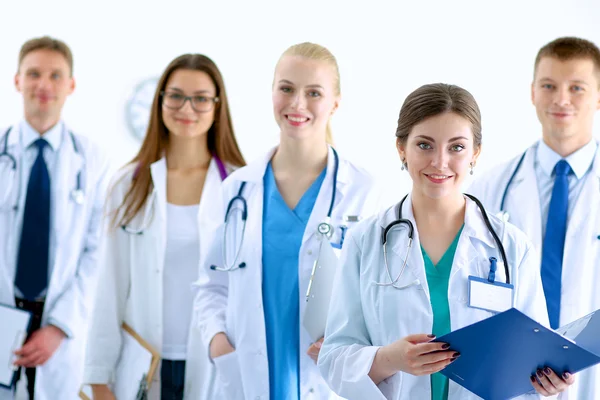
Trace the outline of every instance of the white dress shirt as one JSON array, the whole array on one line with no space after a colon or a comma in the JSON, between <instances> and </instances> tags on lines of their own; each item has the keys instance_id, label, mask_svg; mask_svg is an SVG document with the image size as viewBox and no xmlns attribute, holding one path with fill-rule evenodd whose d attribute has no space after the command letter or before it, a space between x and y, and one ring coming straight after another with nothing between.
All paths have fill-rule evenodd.
<instances>
[{"instance_id":1,"label":"white dress shirt","mask_svg":"<svg viewBox=\"0 0 600 400\"><path fill-rule=\"evenodd\" d=\"M557 162L563 159L560 155L555 152L542 140L540 140L536 150L534 164L539 194L542 225L542 238L545 237L545 231L548 217L548 213L554 184L554 168ZM579 196L583 187L584 179L585 175L590 171L597 149L597 144L595 140L591 140L590 142L572 154L565 158L574 173L568 175L569 188L568 221L572 214L575 206L576 200Z\"/></svg>"}]
</instances>

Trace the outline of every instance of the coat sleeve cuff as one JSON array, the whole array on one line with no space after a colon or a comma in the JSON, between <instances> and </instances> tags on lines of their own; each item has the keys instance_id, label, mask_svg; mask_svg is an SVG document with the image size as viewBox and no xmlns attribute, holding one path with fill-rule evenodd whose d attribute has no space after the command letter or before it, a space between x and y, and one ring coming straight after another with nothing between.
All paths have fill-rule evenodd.
<instances>
[{"instance_id":1,"label":"coat sleeve cuff","mask_svg":"<svg viewBox=\"0 0 600 400\"><path fill-rule=\"evenodd\" d=\"M210 356L210 343L216 334L221 332L226 333L226 329L225 322L218 318L212 318L211 320L207 321L199 326L203 342L205 343L208 358L212 364L212 359Z\"/></svg>"},{"instance_id":2,"label":"coat sleeve cuff","mask_svg":"<svg viewBox=\"0 0 600 400\"><path fill-rule=\"evenodd\" d=\"M73 338L73 334L71 330L64 324L63 324L54 318L49 318L48 323L48 325L52 325L56 327L62 331L66 336L66 338L71 339Z\"/></svg>"},{"instance_id":3,"label":"coat sleeve cuff","mask_svg":"<svg viewBox=\"0 0 600 400\"><path fill-rule=\"evenodd\" d=\"M83 384L89 385L94 384L107 384L111 383L112 379L112 370L108 368L98 367L86 367L84 373Z\"/></svg>"}]
</instances>

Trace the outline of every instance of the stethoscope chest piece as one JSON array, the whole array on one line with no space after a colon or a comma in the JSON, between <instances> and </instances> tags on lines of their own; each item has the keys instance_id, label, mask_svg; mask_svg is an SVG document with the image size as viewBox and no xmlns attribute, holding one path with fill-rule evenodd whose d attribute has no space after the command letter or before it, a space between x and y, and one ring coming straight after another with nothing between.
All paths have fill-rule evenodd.
<instances>
[{"instance_id":1,"label":"stethoscope chest piece","mask_svg":"<svg viewBox=\"0 0 600 400\"><path fill-rule=\"evenodd\" d=\"M333 229L332 225L326 222L320 222L317 229L319 234L320 234L328 238L330 238L333 234Z\"/></svg>"}]
</instances>

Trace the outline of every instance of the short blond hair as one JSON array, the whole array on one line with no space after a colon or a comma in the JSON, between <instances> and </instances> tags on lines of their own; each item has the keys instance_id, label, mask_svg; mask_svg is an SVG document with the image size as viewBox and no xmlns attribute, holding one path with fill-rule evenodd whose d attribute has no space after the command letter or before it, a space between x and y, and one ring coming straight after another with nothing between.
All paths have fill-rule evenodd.
<instances>
[{"instance_id":1,"label":"short blond hair","mask_svg":"<svg viewBox=\"0 0 600 400\"><path fill-rule=\"evenodd\" d=\"M71 77L73 74L73 58L72 53L68 45L62 41L48 36L41 37L35 38L29 40L23 44L20 50L18 64L18 69L19 71L22 62L26 55L34 51L43 49L57 52L63 55L69 66Z\"/></svg>"}]
</instances>

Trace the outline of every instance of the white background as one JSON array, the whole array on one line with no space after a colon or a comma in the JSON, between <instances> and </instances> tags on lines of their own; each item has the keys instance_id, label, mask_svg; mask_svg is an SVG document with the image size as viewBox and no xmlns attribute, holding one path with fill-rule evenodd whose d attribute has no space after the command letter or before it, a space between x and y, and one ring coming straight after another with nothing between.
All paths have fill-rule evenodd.
<instances>
[{"instance_id":1,"label":"white background","mask_svg":"<svg viewBox=\"0 0 600 400\"><path fill-rule=\"evenodd\" d=\"M140 143L128 129L125 114L126 105L136 85L145 79L158 76L174 57L187 52L203 52L215 61L223 73L230 101L236 133L247 162L252 160L277 141L278 131L272 115L271 84L276 60L289 45L304 41L313 41L328 47L339 60L343 100L333 122L335 140L338 150L386 182L386 199L391 202L410 189L410 180L400 167L394 144L396 124L400 106L408 93L424 83L443 82L461 85L473 93L482 109L484 146L476 174L519 153L540 136L540 128L529 96L533 62L539 48L559 36L577 35L600 44L600 0L559 1L391 1L210 1L109 1L93 3L85 1L4 1L0 5L0 128L12 124L22 117L22 101L13 84L19 49L23 42L33 37L47 34L65 40L74 52L77 87L65 106L64 118L73 130L93 138L110 151L114 169L132 158Z\"/></svg>"}]
</instances>

